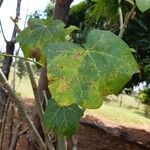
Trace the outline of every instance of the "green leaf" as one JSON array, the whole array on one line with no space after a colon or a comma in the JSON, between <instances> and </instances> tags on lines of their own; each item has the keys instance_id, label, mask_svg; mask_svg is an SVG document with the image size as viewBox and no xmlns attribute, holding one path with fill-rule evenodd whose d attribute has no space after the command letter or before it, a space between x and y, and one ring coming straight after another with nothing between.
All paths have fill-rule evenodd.
<instances>
[{"instance_id":1,"label":"green leaf","mask_svg":"<svg viewBox=\"0 0 150 150\"><path fill-rule=\"evenodd\" d=\"M63 106L68 105L75 103L79 105L84 108L97 108L101 106L103 97L107 95L119 92L123 87L131 78L132 75L138 71L138 66L136 62L131 53L130 49L126 43L125 43L118 37L112 33L107 31L102 31L94 29L88 34L87 41L85 45L85 50L78 45L72 43L66 42L62 42L50 44L45 50L47 56L48 62L48 69L51 76L51 81L50 88L53 96L59 104Z\"/></svg>"},{"instance_id":2,"label":"green leaf","mask_svg":"<svg viewBox=\"0 0 150 150\"><path fill-rule=\"evenodd\" d=\"M65 34L66 36L71 34L73 31L78 30L79 30L79 28L75 26L72 25L70 26L69 27L65 29Z\"/></svg>"},{"instance_id":3,"label":"green leaf","mask_svg":"<svg viewBox=\"0 0 150 150\"><path fill-rule=\"evenodd\" d=\"M83 110L79 108L76 104L68 106L66 106L62 107L57 104L54 100L50 100L46 109L44 116L43 115L44 126L47 131L48 132L52 130L52 129L57 133L60 135L67 136L72 136L75 132L78 126L80 118L81 118L83 114Z\"/></svg>"},{"instance_id":4,"label":"green leaf","mask_svg":"<svg viewBox=\"0 0 150 150\"><path fill-rule=\"evenodd\" d=\"M53 96L58 103L63 106L72 104L77 102L75 98L74 97L74 90L72 84L73 86L74 78L78 78L78 68L80 65L82 61L84 52L84 49L78 45L73 43L67 42L57 42L59 43L55 43L49 44L46 48L45 54L47 57L47 61L48 65L47 65L50 76L50 80L52 81L50 85L50 89L52 93Z\"/></svg>"},{"instance_id":5,"label":"green leaf","mask_svg":"<svg viewBox=\"0 0 150 150\"><path fill-rule=\"evenodd\" d=\"M28 23L28 27L21 32L19 34L17 37L17 41L18 41L24 53L25 57L34 57L34 55L37 55L38 52L36 51L39 50L42 54L42 51L46 45L50 42L55 42L62 41L65 39L64 28L64 23L60 21L56 20L48 23L39 19L29 19ZM33 50L34 52L35 54L33 54ZM39 55L41 55L40 53Z\"/></svg>"},{"instance_id":6,"label":"green leaf","mask_svg":"<svg viewBox=\"0 0 150 150\"><path fill-rule=\"evenodd\" d=\"M150 9L150 0L136 0L136 4L139 9L143 12L149 9Z\"/></svg>"},{"instance_id":7,"label":"green leaf","mask_svg":"<svg viewBox=\"0 0 150 150\"><path fill-rule=\"evenodd\" d=\"M90 8L87 12L86 14L86 18L90 21L95 18L97 23L98 23L99 20L102 16L102 18L106 18L110 20L111 19L115 18L115 17L117 13L118 5L118 1L116 0L91 0L92 2L92 4Z\"/></svg>"},{"instance_id":8,"label":"green leaf","mask_svg":"<svg viewBox=\"0 0 150 150\"><path fill-rule=\"evenodd\" d=\"M90 93L87 97L82 103L83 106L87 106L89 103L92 108L95 107L99 107L93 104L93 107L92 104L92 97L95 101L99 101L98 96L105 96L109 94L118 93L123 87L131 78L131 77L134 73L138 71L138 67L136 62L131 53L129 48L127 44L120 39L119 37L108 31L103 31L97 30L95 29L90 32L87 38L87 40L85 46L86 50L86 54L83 61L81 66L80 67L79 72L80 76L84 79L83 85L85 94L86 93ZM92 94L91 89L92 89L95 95ZM84 98L82 97L81 96L80 101Z\"/></svg>"}]
</instances>

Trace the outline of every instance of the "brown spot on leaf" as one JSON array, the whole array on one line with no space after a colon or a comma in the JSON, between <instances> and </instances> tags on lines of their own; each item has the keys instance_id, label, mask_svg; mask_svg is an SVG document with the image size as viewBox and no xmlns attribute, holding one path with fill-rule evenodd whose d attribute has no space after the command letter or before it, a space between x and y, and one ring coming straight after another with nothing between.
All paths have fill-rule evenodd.
<instances>
[{"instance_id":1,"label":"brown spot on leaf","mask_svg":"<svg viewBox=\"0 0 150 150\"><path fill-rule=\"evenodd\" d=\"M34 48L32 49L31 50L31 57L36 59L36 61L39 61L41 58L41 49L39 48Z\"/></svg>"}]
</instances>

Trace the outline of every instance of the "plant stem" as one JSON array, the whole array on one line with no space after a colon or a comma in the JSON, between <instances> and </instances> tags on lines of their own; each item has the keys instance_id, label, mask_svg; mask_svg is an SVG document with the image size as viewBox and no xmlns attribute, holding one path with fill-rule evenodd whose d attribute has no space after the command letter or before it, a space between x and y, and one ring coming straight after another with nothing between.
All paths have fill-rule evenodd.
<instances>
[{"instance_id":1,"label":"plant stem","mask_svg":"<svg viewBox=\"0 0 150 150\"><path fill-rule=\"evenodd\" d=\"M12 57L21 59L27 61L32 62L42 67L44 67L44 65L42 65L42 64L35 61L31 59L25 58L20 56L16 56L9 54L0 53L0 56L8 57Z\"/></svg>"},{"instance_id":2,"label":"plant stem","mask_svg":"<svg viewBox=\"0 0 150 150\"><path fill-rule=\"evenodd\" d=\"M27 69L30 79L32 87L33 90L36 103L36 107L38 112L38 114L40 118L40 120L42 120L42 116L44 112L39 98L37 92L37 86L34 76L33 71L29 62L26 62L26 65ZM54 147L52 143L50 138L47 133L44 132L45 137L47 144L47 145L49 149L50 150L54 150ZM41 123L42 125L42 122Z\"/></svg>"},{"instance_id":3,"label":"plant stem","mask_svg":"<svg viewBox=\"0 0 150 150\"><path fill-rule=\"evenodd\" d=\"M40 99L38 97L37 90L37 86L34 76L33 71L29 62L26 62L27 71L29 75L30 80L32 87L35 99L37 109L39 117L40 117L41 120L42 118L42 116L44 112L43 111L42 104L41 106Z\"/></svg>"},{"instance_id":4,"label":"plant stem","mask_svg":"<svg viewBox=\"0 0 150 150\"><path fill-rule=\"evenodd\" d=\"M15 148L18 137L18 135L21 124L19 121L18 124L16 127L12 137L11 143L9 149L10 150L14 150Z\"/></svg>"},{"instance_id":5,"label":"plant stem","mask_svg":"<svg viewBox=\"0 0 150 150\"><path fill-rule=\"evenodd\" d=\"M0 0L0 8L3 2L3 0Z\"/></svg>"},{"instance_id":6,"label":"plant stem","mask_svg":"<svg viewBox=\"0 0 150 150\"><path fill-rule=\"evenodd\" d=\"M3 29L2 24L0 19L0 26L2 34L3 37L5 42L7 42Z\"/></svg>"},{"instance_id":7,"label":"plant stem","mask_svg":"<svg viewBox=\"0 0 150 150\"><path fill-rule=\"evenodd\" d=\"M13 90L10 86L1 69L0 70L0 81L1 83L8 92L10 97L11 98L18 109L19 113L20 113L23 120L26 121L29 127L33 132L35 139L39 145L44 149L42 150L46 150L46 148L45 144L42 139L34 125L33 122L32 122L24 109L24 108L20 102L20 100L16 95Z\"/></svg>"},{"instance_id":8,"label":"plant stem","mask_svg":"<svg viewBox=\"0 0 150 150\"><path fill-rule=\"evenodd\" d=\"M65 137L58 135L57 138L57 146L56 150L67 150L67 146L66 137Z\"/></svg>"},{"instance_id":9,"label":"plant stem","mask_svg":"<svg viewBox=\"0 0 150 150\"><path fill-rule=\"evenodd\" d=\"M123 15L121 5L121 0L118 0L119 8L118 6L118 10L120 25L120 31L118 35L121 39L122 38L126 28L127 28L128 22L129 24L129 20L132 15L134 15L135 10L135 6L133 6L133 7L129 13L127 13L127 14L123 20Z\"/></svg>"},{"instance_id":10,"label":"plant stem","mask_svg":"<svg viewBox=\"0 0 150 150\"><path fill-rule=\"evenodd\" d=\"M119 3L118 10L119 17L120 25L120 31L118 36L121 38L122 38L123 33L122 35L123 25L123 17L121 5L121 0L118 0L118 5Z\"/></svg>"}]
</instances>

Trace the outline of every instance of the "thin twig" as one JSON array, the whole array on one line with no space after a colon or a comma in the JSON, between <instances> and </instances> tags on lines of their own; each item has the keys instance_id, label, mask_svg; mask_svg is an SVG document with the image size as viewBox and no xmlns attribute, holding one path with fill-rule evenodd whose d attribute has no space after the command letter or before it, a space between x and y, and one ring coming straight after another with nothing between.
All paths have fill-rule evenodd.
<instances>
[{"instance_id":1,"label":"thin twig","mask_svg":"<svg viewBox=\"0 0 150 150\"><path fill-rule=\"evenodd\" d=\"M46 104L47 107L48 105L48 100L45 89L43 92L43 93Z\"/></svg>"},{"instance_id":2,"label":"thin twig","mask_svg":"<svg viewBox=\"0 0 150 150\"><path fill-rule=\"evenodd\" d=\"M17 25L20 15L21 1L22 0L17 0L16 14L16 16L14 20L17 20L14 22L14 24L15 22L13 31L11 41L16 42L16 35L20 30L18 24Z\"/></svg>"},{"instance_id":3,"label":"thin twig","mask_svg":"<svg viewBox=\"0 0 150 150\"><path fill-rule=\"evenodd\" d=\"M12 55L10 54L0 53L0 56L8 57L12 57L21 59L27 61L32 62L42 67L44 67L44 65L35 61L34 60L23 57L19 56Z\"/></svg>"},{"instance_id":4,"label":"thin twig","mask_svg":"<svg viewBox=\"0 0 150 150\"><path fill-rule=\"evenodd\" d=\"M123 15L121 5L121 0L118 0L118 5L119 3L118 10L119 17L120 27L120 31L118 35L121 39L122 38L126 28L127 28L127 26L129 22L130 17L134 15L135 10L135 6L134 5L130 12L126 15L124 19L123 20Z\"/></svg>"},{"instance_id":5,"label":"thin twig","mask_svg":"<svg viewBox=\"0 0 150 150\"><path fill-rule=\"evenodd\" d=\"M8 120L7 118L8 122L7 129L8 134L7 132L8 136L7 134L8 139L7 137L8 141L8 145L10 145L11 144L12 134L13 120L14 117L13 104L10 102L7 115L8 115Z\"/></svg>"},{"instance_id":6,"label":"thin twig","mask_svg":"<svg viewBox=\"0 0 150 150\"><path fill-rule=\"evenodd\" d=\"M41 106L40 100L37 93L37 86L34 76L33 71L29 62L26 62L26 65L27 71L29 75L30 80L32 87L32 88L34 95L37 109L38 113L39 116L42 121L42 116L44 112L43 111L42 104Z\"/></svg>"},{"instance_id":7,"label":"thin twig","mask_svg":"<svg viewBox=\"0 0 150 150\"><path fill-rule=\"evenodd\" d=\"M9 102L7 102L6 105L4 113L2 120L1 128L0 133L0 150L2 149L3 139L4 135L4 131L7 117L7 114L9 106Z\"/></svg>"},{"instance_id":8,"label":"thin twig","mask_svg":"<svg viewBox=\"0 0 150 150\"><path fill-rule=\"evenodd\" d=\"M57 143L56 150L67 150L67 144L66 137L58 135L57 136Z\"/></svg>"},{"instance_id":9,"label":"thin twig","mask_svg":"<svg viewBox=\"0 0 150 150\"><path fill-rule=\"evenodd\" d=\"M39 116L41 121L42 121L42 117L44 113L43 108L41 104L40 100L37 93L37 86L34 76L32 68L29 62L26 62L27 71L29 75L31 84L32 86L33 91L35 99L36 105L36 106L38 113ZM44 132L45 137L47 144L49 150L54 150L54 147L48 134ZM46 96L45 98L47 98Z\"/></svg>"},{"instance_id":10,"label":"thin twig","mask_svg":"<svg viewBox=\"0 0 150 150\"><path fill-rule=\"evenodd\" d=\"M11 143L9 149L10 150L14 150L15 148L18 137L18 133L21 125L21 123L17 123L18 125L16 127L12 137Z\"/></svg>"},{"instance_id":11,"label":"thin twig","mask_svg":"<svg viewBox=\"0 0 150 150\"><path fill-rule=\"evenodd\" d=\"M14 65L13 69L14 68L13 72L13 76L12 85L14 92L16 89L16 68L17 62L17 58L15 58ZM18 50L17 50L15 55L18 56L20 48L19 46Z\"/></svg>"},{"instance_id":12,"label":"thin twig","mask_svg":"<svg viewBox=\"0 0 150 150\"><path fill-rule=\"evenodd\" d=\"M23 120L26 121L31 131L33 131L34 137L37 142L43 149L44 150L46 150L46 146L38 132L36 128L35 127L35 126L29 117L24 108L20 102L20 100L16 95L13 90L10 86L1 69L0 70L0 81L4 87L8 92L11 98L18 109L19 113L20 113Z\"/></svg>"},{"instance_id":13,"label":"thin twig","mask_svg":"<svg viewBox=\"0 0 150 150\"><path fill-rule=\"evenodd\" d=\"M123 28L123 15L121 5L121 0L118 0L118 6L119 4L118 9L119 18L120 26L120 31L118 36L121 37L122 37L122 33L121 35Z\"/></svg>"},{"instance_id":14,"label":"thin twig","mask_svg":"<svg viewBox=\"0 0 150 150\"><path fill-rule=\"evenodd\" d=\"M3 37L5 42L7 42L3 29L2 24L0 19L0 26L2 34Z\"/></svg>"},{"instance_id":15,"label":"thin twig","mask_svg":"<svg viewBox=\"0 0 150 150\"><path fill-rule=\"evenodd\" d=\"M3 0L0 0L0 8L3 2Z\"/></svg>"},{"instance_id":16,"label":"thin twig","mask_svg":"<svg viewBox=\"0 0 150 150\"><path fill-rule=\"evenodd\" d=\"M18 133L18 136L20 136L29 130L28 126L27 128L26 128Z\"/></svg>"}]
</instances>

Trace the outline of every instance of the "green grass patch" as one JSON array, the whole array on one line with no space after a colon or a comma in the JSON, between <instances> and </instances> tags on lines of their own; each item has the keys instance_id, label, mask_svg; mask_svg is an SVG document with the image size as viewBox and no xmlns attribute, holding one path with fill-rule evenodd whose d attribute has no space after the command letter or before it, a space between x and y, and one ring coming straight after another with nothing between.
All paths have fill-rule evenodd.
<instances>
[{"instance_id":1,"label":"green grass patch","mask_svg":"<svg viewBox=\"0 0 150 150\"><path fill-rule=\"evenodd\" d=\"M139 125L144 124L142 125L146 124L150 124L150 119L149 119L144 116L144 112L140 109L139 109L132 107L132 109L130 109L127 105L120 107L119 108L119 103L117 102L112 102L108 103L104 103L101 108L94 110L88 110L87 109L86 114L89 114L93 116L101 118L102 117L103 117L109 120L110 121L116 122L119 123L136 124ZM131 102L132 104L134 103L132 102Z\"/></svg>"}]
</instances>

